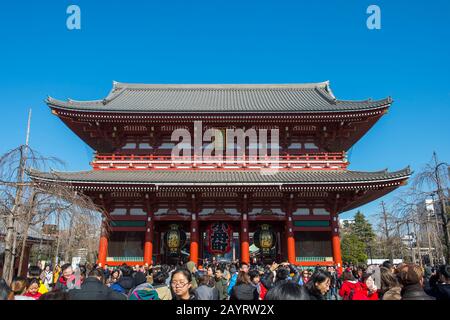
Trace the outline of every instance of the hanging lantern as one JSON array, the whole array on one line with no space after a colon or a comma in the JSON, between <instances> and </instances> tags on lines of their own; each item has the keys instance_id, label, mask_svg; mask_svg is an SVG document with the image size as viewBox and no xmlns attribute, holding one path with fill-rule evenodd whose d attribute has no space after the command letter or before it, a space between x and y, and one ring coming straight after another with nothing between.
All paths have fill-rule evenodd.
<instances>
[{"instance_id":1,"label":"hanging lantern","mask_svg":"<svg viewBox=\"0 0 450 320\"><path fill-rule=\"evenodd\" d=\"M222 222L217 222L209 225L208 228L208 250L211 254L216 255L222 255L229 252L231 250L232 230L230 224Z\"/></svg>"},{"instance_id":2,"label":"hanging lantern","mask_svg":"<svg viewBox=\"0 0 450 320\"><path fill-rule=\"evenodd\" d=\"M164 238L164 242L169 254L172 255L178 255L184 245L186 241L186 235L184 231L180 230L179 225L175 224L171 224L170 226L170 230L165 234Z\"/></svg>"},{"instance_id":3,"label":"hanging lantern","mask_svg":"<svg viewBox=\"0 0 450 320\"><path fill-rule=\"evenodd\" d=\"M254 245L261 249L263 255L270 255L270 253L271 249L275 247L276 237L275 239L275 234L272 229L270 225L266 224L262 224L259 228L254 234Z\"/></svg>"}]
</instances>

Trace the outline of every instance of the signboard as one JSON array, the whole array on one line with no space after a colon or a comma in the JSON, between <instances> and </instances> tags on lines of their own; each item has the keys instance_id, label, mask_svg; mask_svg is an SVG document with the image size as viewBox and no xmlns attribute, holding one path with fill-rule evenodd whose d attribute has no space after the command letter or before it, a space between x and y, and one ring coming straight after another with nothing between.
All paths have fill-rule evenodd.
<instances>
[{"instance_id":1,"label":"signboard","mask_svg":"<svg viewBox=\"0 0 450 320\"><path fill-rule=\"evenodd\" d=\"M232 229L229 223L221 222L217 222L209 225L207 230L208 234L208 250L211 254L216 255L222 255L228 253L231 249L232 233Z\"/></svg>"}]
</instances>

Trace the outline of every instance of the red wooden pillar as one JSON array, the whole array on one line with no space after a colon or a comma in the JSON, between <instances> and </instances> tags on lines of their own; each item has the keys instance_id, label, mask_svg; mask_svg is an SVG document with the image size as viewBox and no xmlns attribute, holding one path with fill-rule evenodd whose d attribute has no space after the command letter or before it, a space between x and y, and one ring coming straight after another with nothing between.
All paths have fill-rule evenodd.
<instances>
[{"instance_id":1,"label":"red wooden pillar","mask_svg":"<svg viewBox=\"0 0 450 320\"><path fill-rule=\"evenodd\" d=\"M153 264L153 246L154 232L154 228L153 215L149 213L147 220L145 235L144 252L144 264L151 265Z\"/></svg>"},{"instance_id":2,"label":"red wooden pillar","mask_svg":"<svg viewBox=\"0 0 450 320\"><path fill-rule=\"evenodd\" d=\"M198 264L198 260L199 240L199 231L198 222L197 218L198 218L196 213L192 213L190 229L190 261L194 262L197 266Z\"/></svg>"},{"instance_id":3,"label":"red wooden pillar","mask_svg":"<svg viewBox=\"0 0 450 320\"><path fill-rule=\"evenodd\" d=\"M248 216L246 212L242 214L241 227L241 262L250 263L249 239L249 237Z\"/></svg>"},{"instance_id":4,"label":"red wooden pillar","mask_svg":"<svg viewBox=\"0 0 450 320\"><path fill-rule=\"evenodd\" d=\"M339 223L338 214L334 212L333 211L331 220L332 230L331 234L332 238L331 240L332 244L332 248L333 260L334 262L337 266L340 273L342 272L342 261L341 250L339 232Z\"/></svg>"},{"instance_id":5,"label":"red wooden pillar","mask_svg":"<svg viewBox=\"0 0 450 320\"><path fill-rule=\"evenodd\" d=\"M291 264L296 264L295 239L293 230L293 226L292 215L289 211L287 214L286 221L286 232L285 230L286 235L287 251L288 262Z\"/></svg>"},{"instance_id":6,"label":"red wooden pillar","mask_svg":"<svg viewBox=\"0 0 450 320\"><path fill-rule=\"evenodd\" d=\"M107 234L105 217L104 216L102 223L101 235L99 245L98 261L97 262L102 268L106 264L108 249L108 236Z\"/></svg>"},{"instance_id":7,"label":"red wooden pillar","mask_svg":"<svg viewBox=\"0 0 450 320\"><path fill-rule=\"evenodd\" d=\"M293 229L293 220L292 216L293 208L293 203L294 195L291 193L289 196L288 208L286 214L286 219L285 232L286 236L287 252L288 261L291 265L296 263L295 240Z\"/></svg>"},{"instance_id":8,"label":"red wooden pillar","mask_svg":"<svg viewBox=\"0 0 450 320\"><path fill-rule=\"evenodd\" d=\"M154 249L156 257L156 261L154 261L154 263L159 264L161 263L161 246L160 242L161 234L160 232L154 231L154 242L153 240L154 245Z\"/></svg>"}]
</instances>

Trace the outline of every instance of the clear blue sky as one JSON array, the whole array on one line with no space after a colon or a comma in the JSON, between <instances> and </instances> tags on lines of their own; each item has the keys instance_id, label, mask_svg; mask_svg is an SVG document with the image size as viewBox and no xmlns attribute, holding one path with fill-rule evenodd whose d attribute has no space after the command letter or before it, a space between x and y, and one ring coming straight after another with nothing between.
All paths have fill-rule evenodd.
<instances>
[{"instance_id":1,"label":"clear blue sky","mask_svg":"<svg viewBox=\"0 0 450 320\"><path fill-rule=\"evenodd\" d=\"M43 101L47 95L65 99L69 97L78 100L104 98L110 89L113 81L155 83L292 83L330 81L335 95L341 99L356 99L394 97L394 103L390 111L351 151L351 170L397 170L409 165L416 171L429 161L436 150L441 160L450 161L449 139L450 135L450 2L446 0L416 1L346 0L332 1L196 0L150 1L132 0L122 1L60 0L56 1L6 1L0 6L0 87L2 114L0 154L24 142L28 108L33 107L30 145L44 154L56 156L66 162L66 171L88 170L92 151L57 118L51 115ZM382 30L369 30L366 26L366 9L372 3L381 7ZM66 27L66 9L72 3L81 7L81 30L69 31ZM378 201L360 208L367 215L378 213ZM343 214L344 218L352 215L355 211ZM395 193L384 200L393 199Z\"/></svg>"}]
</instances>

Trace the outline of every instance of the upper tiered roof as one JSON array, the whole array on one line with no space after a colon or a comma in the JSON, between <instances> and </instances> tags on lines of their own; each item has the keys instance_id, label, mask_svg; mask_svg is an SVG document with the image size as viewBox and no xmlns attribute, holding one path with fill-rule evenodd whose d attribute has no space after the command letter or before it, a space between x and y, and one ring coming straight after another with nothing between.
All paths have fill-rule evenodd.
<instances>
[{"instance_id":1,"label":"upper tiered roof","mask_svg":"<svg viewBox=\"0 0 450 320\"><path fill-rule=\"evenodd\" d=\"M123 113L146 113L150 112L165 113L251 113L259 112L268 113L311 113L344 112L377 110L388 107L392 102L390 97L379 100L367 100L357 101L339 100L335 98L329 86L329 81L318 83L296 84L135 84L114 82L112 90L107 97L101 100L79 101L70 99L63 101L48 97L46 103L53 108L77 111Z\"/></svg>"}]
</instances>

